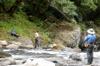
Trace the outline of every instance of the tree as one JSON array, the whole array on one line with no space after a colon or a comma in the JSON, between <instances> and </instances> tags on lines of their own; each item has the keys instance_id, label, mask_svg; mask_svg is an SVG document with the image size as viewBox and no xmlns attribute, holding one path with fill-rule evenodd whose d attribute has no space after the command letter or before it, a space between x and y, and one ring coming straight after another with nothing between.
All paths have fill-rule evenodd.
<instances>
[{"instance_id":1,"label":"tree","mask_svg":"<svg viewBox=\"0 0 100 66\"><path fill-rule=\"evenodd\" d=\"M90 10L88 9L95 10L96 10L97 6L96 5L95 0L82 0L81 2L81 6L82 6L87 9Z\"/></svg>"},{"instance_id":2,"label":"tree","mask_svg":"<svg viewBox=\"0 0 100 66\"><path fill-rule=\"evenodd\" d=\"M8 13L13 14L15 12L13 11L17 11L16 10L22 1L23 0L0 0L0 5L1 9L0 7L0 12L4 13Z\"/></svg>"},{"instance_id":3,"label":"tree","mask_svg":"<svg viewBox=\"0 0 100 66\"><path fill-rule=\"evenodd\" d=\"M93 19L94 13L95 15L96 10L98 7L97 3L100 3L98 1L100 0L70 0L74 2L77 7L78 14L81 14L81 17L83 17L83 20L89 20Z\"/></svg>"},{"instance_id":4,"label":"tree","mask_svg":"<svg viewBox=\"0 0 100 66\"><path fill-rule=\"evenodd\" d=\"M28 13L30 13L27 11L30 11L31 14L35 14L37 16L41 16L41 14L45 14L44 13L47 9L49 4L49 0L24 0L25 5L24 9L25 8L24 10Z\"/></svg>"},{"instance_id":5,"label":"tree","mask_svg":"<svg viewBox=\"0 0 100 66\"><path fill-rule=\"evenodd\" d=\"M66 14L70 16L74 16L78 14L76 12L77 8L75 4L73 4L75 3L69 0L52 0L52 5L58 9L62 11Z\"/></svg>"}]
</instances>

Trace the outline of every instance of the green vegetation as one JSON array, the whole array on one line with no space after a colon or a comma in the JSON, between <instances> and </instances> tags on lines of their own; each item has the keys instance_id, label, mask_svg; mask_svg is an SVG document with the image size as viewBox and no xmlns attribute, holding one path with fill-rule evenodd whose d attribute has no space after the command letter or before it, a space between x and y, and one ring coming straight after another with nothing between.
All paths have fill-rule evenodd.
<instances>
[{"instance_id":1,"label":"green vegetation","mask_svg":"<svg viewBox=\"0 0 100 66\"><path fill-rule=\"evenodd\" d=\"M10 39L9 32L14 29L15 29L18 34L23 37L31 37L29 38L34 39L34 32L38 30L43 37L43 41L44 39L46 43L47 42L51 40L49 34L50 36L50 31L48 30L53 28L50 28L56 24L58 27L59 23L64 22L73 24L73 23L77 24L81 26L82 30L85 30L85 28L89 28L91 25L94 29L95 28L100 25L99 20L100 22L100 0L0 0L0 39ZM68 19L70 20L66 20L61 17L69 18ZM61 18L63 19L60 19ZM93 23L90 23L91 22ZM94 26L96 27L93 27Z\"/></svg>"},{"instance_id":2,"label":"green vegetation","mask_svg":"<svg viewBox=\"0 0 100 66\"><path fill-rule=\"evenodd\" d=\"M62 11L66 14L70 16L74 16L78 14L76 12L77 8L74 3L75 2L73 2L69 0L53 0L52 2L52 6L53 5L58 8L58 9Z\"/></svg>"},{"instance_id":3,"label":"green vegetation","mask_svg":"<svg viewBox=\"0 0 100 66\"><path fill-rule=\"evenodd\" d=\"M9 17L9 19L1 20L0 21L0 39L8 39L9 40L13 38L10 36L10 32L13 30L15 30L19 36L20 35L22 37L27 37L33 39L34 39L34 33L37 31L39 31L40 35L41 33L44 41L45 40L46 43L48 40L48 34L45 33L45 29L44 31L42 27L41 28L42 24L41 25L42 21L36 18L34 18L33 22L30 22L26 16L27 15L20 13L16 13L18 14L14 14L14 17ZM8 17L7 14L6 16Z\"/></svg>"}]
</instances>

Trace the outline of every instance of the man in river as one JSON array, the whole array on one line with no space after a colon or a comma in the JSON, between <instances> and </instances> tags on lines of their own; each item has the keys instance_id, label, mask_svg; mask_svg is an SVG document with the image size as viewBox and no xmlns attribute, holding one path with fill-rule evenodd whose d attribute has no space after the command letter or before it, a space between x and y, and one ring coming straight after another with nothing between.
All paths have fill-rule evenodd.
<instances>
[{"instance_id":1,"label":"man in river","mask_svg":"<svg viewBox=\"0 0 100 66\"><path fill-rule=\"evenodd\" d=\"M40 48L41 40L41 38L38 32L36 32L35 35L35 44L34 48L37 49L35 48Z\"/></svg>"},{"instance_id":2,"label":"man in river","mask_svg":"<svg viewBox=\"0 0 100 66\"><path fill-rule=\"evenodd\" d=\"M93 60L93 50L94 46L93 46L96 40L96 38L95 31L91 28L87 30L87 34L84 39L84 43L85 41L84 45L86 49L87 53L87 64L90 65L92 64Z\"/></svg>"}]
</instances>

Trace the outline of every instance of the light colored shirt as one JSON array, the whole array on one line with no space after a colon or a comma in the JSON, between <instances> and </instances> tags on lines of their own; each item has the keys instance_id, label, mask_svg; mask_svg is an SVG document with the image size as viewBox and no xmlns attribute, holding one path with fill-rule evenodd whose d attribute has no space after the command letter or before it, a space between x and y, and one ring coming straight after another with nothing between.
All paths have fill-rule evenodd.
<instances>
[{"instance_id":1,"label":"light colored shirt","mask_svg":"<svg viewBox=\"0 0 100 66\"><path fill-rule=\"evenodd\" d=\"M89 44L93 44L96 40L96 35L94 34L89 34L85 37L84 41L88 43Z\"/></svg>"}]
</instances>

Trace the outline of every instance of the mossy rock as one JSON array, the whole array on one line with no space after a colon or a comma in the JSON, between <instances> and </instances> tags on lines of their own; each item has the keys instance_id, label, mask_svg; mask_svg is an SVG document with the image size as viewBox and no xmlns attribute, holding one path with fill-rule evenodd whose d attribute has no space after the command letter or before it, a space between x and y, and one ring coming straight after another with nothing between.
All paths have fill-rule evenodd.
<instances>
[{"instance_id":1,"label":"mossy rock","mask_svg":"<svg viewBox=\"0 0 100 66\"><path fill-rule=\"evenodd\" d=\"M8 53L1 51L0 52L0 58L10 57L11 55Z\"/></svg>"}]
</instances>

